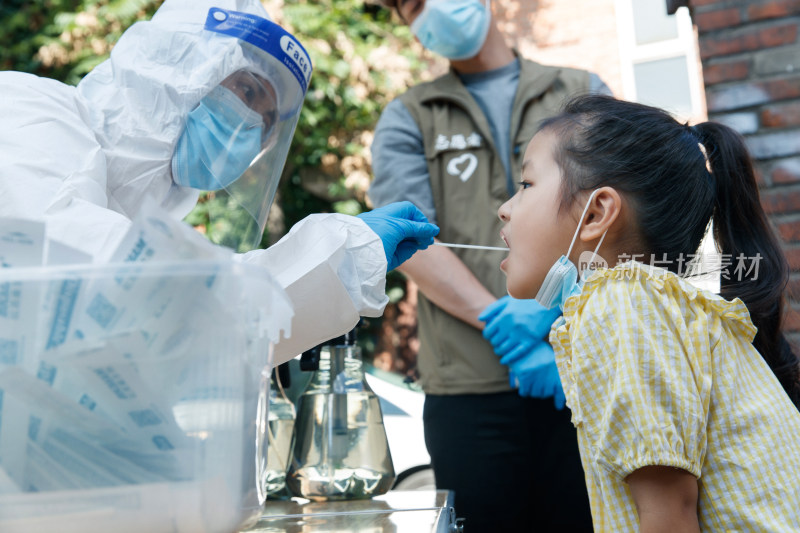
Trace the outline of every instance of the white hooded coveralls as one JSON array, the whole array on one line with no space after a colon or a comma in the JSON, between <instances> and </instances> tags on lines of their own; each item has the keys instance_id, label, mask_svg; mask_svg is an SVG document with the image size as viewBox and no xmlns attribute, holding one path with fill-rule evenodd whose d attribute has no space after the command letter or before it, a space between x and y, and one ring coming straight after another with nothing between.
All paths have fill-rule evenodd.
<instances>
[{"instance_id":1,"label":"white hooded coveralls","mask_svg":"<svg viewBox=\"0 0 800 533\"><path fill-rule=\"evenodd\" d=\"M270 17L257 0L166 0L151 21L139 22L126 31L112 51L110 59L97 66L75 87L20 72L0 72L0 216L47 221L47 236L90 254L96 262L113 250L148 196L178 219L184 218L197 202L199 191L174 184L170 172L171 157L188 115L202 97L234 71L249 67L237 39L202 29L210 6ZM291 339L282 340L276 348L275 364L353 328L360 316L379 316L388 300L385 294L386 260L380 238L359 218L332 214L310 216L299 223L279 242L268 249L239 254L235 259L265 266L285 290L294 306ZM313 265L299 277L295 264Z\"/></svg>"}]
</instances>

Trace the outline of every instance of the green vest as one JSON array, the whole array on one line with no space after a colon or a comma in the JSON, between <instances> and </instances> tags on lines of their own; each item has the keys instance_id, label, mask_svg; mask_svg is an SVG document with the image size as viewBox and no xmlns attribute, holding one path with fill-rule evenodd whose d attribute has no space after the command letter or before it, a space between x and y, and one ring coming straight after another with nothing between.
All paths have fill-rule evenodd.
<instances>
[{"instance_id":1,"label":"green vest","mask_svg":"<svg viewBox=\"0 0 800 533\"><path fill-rule=\"evenodd\" d=\"M497 215L498 209L509 198L505 168L493 142L488 121L477 103L454 73L450 72L436 80L413 87L399 97L421 130L440 233L437 237L444 242L496 246L504 246L499 236L502 224ZM427 394L449 394L492 393L510 390L507 368L500 363L491 346L482 336L480 331L440 309L420 293L418 307L419 344L418 365L422 387ZM589 72L545 66L520 58L520 79L513 106L511 124L512 176L519 177L524 153L540 122L558 112L567 97L589 91ZM491 293L499 298L507 293L505 276L498 266L504 254L485 250L452 249Z\"/></svg>"}]
</instances>

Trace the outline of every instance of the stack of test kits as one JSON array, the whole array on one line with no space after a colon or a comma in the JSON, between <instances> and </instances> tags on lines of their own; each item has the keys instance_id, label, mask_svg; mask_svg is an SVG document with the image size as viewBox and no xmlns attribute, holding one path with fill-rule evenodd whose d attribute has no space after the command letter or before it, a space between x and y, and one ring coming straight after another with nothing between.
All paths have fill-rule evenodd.
<instances>
[{"instance_id":1,"label":"stack of test kits","mask_svg":"<svg viewBox=\"0 0 800 533\"><path fill-rule=\"evenodd\" d=\"M230 532L257 513L263 498L258 489L256 467L266 450L262 431L271 342L287 327L293 311L284 294L263 269L232 261L232 251L213 245L189 227L150 207L135 221L106 264L87 264L81 253L46 239L46 228L42 223L5 219L0 226L0 526L0 532L69 531Z\"/></svg>"}]
</instances>

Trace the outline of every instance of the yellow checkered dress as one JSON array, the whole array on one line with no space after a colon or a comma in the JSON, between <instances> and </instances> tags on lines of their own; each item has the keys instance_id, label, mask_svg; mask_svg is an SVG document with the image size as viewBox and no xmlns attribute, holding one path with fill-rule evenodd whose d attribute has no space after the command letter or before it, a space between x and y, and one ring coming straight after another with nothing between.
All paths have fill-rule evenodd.
<instances>
[{"instance_id":1,"label":"yellow checkered dress","mask_svg":"<svg viewBox=\"0 0 800 533\"><path fill-rule=\"evenodd\" d=\"M596 532L638 531L638 521L633 498L624 478L636 470L647 465L665 465L683 469L698 477L700 526L703 531L800 532L800 414L751 342L756 332L744 303L737 299L731 302L694 286L665 270L633 261L593 273L580 294L567 300L563 319L551 330L550 339L578 437Z\"/></svg>"}]
</instances>

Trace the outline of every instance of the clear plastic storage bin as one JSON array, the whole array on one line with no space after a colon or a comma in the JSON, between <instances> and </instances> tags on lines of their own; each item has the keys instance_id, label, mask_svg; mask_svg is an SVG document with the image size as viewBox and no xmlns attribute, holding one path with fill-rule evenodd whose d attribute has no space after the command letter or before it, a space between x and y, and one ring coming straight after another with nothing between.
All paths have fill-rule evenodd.
<instances>
[{"instance_id":1,"label":"clear plastic storage bin","mask_svg":"<svg viewBox=\"0 0 800 533\"><path fill-rule=\"evenodd\" d=\"M284 294L262 268L232 262L179 262L69 267L0 269L0 532L231 533L256 520L265 496L262 473L266 464L266 416L272 340L289 322L292 310Z\"/></svg>"}]
</instances>

